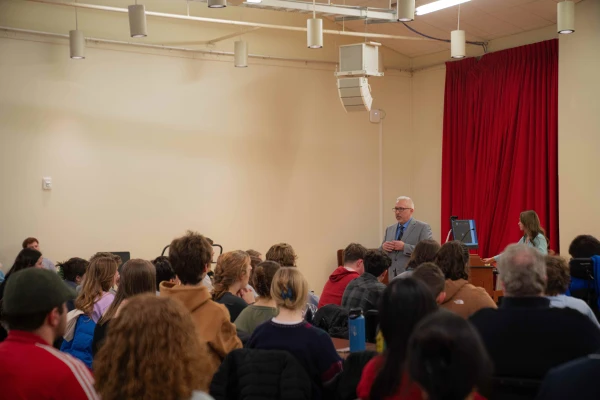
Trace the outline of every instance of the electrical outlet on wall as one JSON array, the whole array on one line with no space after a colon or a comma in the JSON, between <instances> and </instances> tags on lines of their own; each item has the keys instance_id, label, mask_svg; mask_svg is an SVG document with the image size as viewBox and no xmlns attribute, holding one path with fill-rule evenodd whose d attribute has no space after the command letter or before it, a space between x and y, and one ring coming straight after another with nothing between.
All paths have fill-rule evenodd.
<instances>
[{"instance_id":1,"label":"electrical outlet on wall","mask_svg":"<svg viewBox=\"0 0 600 400\"><path fill-rule=\"evenodd\" d=\"M42 186L43 190L52 190L52 178L50 177L43 177L42 182Z\"/></svg>"}]
</instances>

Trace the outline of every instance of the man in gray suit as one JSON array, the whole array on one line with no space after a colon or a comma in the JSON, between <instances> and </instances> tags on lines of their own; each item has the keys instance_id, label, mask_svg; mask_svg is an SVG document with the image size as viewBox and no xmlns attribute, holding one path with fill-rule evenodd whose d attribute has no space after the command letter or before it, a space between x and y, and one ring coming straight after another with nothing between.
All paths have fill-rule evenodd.
<instances>
[{"instance_id":1,"label":"man in gray suit","mask_svg":"<svg viewBox=\"0 0 600 400\"><path fill-rule=\"evenodd\" d=\"M417 243L422 240L428 239L432 239L432 232L430 226L426 223L415 220L412 216L414 212L414 202L408 197L402 196L397 198L395 206L393 209L397 223L387 227L385 234L384 241L381 248L386 251L392 260L392 265L388 270L388 279L390 280L399 274L405 271L409 259Z\"/></svg>"}]
</instances>

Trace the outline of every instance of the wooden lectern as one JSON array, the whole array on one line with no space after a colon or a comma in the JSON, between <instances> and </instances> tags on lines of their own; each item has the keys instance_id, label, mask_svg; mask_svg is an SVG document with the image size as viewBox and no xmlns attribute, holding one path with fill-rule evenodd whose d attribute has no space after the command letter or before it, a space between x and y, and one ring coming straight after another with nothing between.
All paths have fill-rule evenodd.
<instances>
[{"instance_id":1,"label":"wooden lectern","mask_svg":"<svg viewBox=\"0 0 600 400\"><path fill-rule=\"evenodd\" d=\"M470 265L469 282L475 286L483 287L490 296L490 297L494 298L494 281L493 266L486 266L478 254L470 254L470 259L469 263Z\"/></svg>"}]
</instances>

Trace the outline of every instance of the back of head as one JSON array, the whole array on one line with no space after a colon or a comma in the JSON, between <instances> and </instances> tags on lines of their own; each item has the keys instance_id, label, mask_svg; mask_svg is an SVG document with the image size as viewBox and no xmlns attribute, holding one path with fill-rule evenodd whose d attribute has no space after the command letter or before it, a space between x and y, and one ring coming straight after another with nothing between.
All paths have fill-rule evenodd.
<instances>
[{"instance_id":1,"label":"back of head","mask_svg":"<svg viewBox=\"0 0 600 400\"><path fill-rule=\"evenodd\" d=\"M141 259L131 259L123 265L120 276L120 282L116 297L98 323L102 324L113 318L122 302L127 299L139 294L150 293L155 293L156 285L156 275L154 266L149 261Z\"/></svg>"},{"instance_id":2,"label":"back of head","mask_svg":"<svg viewBox=\"0 0 600 400\"><path fill-rule=\"evenodd\" d=\"M118 316L112 321L105 341L94 361L94 371L97 392L103 399L160 399L175 400L191 398L193 390L208 389L211 374L208 360L204 358L207 352L203 350L198 340L190 314L181 303L176 300L151 294L134 296L122 308Z\"/></svg>"},{"instance_id":3,"label":"back of head","mask_svg":"<svg viewBox=\"0 0 600 400\"><path fill-rule=\"evenodd\" d=\"M600 255L600 241L591 235L579 235L572 241L569 247L569 254L574 258L589 258L595 255Z\"/></svg>"},{"instance_id":4,"label":"back of head","mask_svg":"<svg viewBox=\"0 0 600 400\"><path fill-rule=\"evenodd\" d=\"M266 255L266 260L271 261L277 262L283 267L295 267L296 265L297 256L292 246L286 243L280 243L272 246L268 251Z\"/></svg>"},{"instance_id":5,"label":"back of head","mask_svg":"<svg viewBox=\"0 0 600 400\"><path fill-rule=\"evenodd\" d=\"M25 239L22 244L22 248L25 249L29 247L31 245L35 243L39 244L39 242L36 238L32 237L29 237Z\"/></svg>"},{"instance_id":6,"label":"back of head","mask_svg":"<svg viewBox=\"0 0 600 400\"><path fill-rule=\"evenodd\" d=\"M109 258L113 259L117 266L121 266L122 262L122 260L120 256L116 254L108 252L96 252L90 259L90 263L97 259L102 258Z\"/></svg>"},{"instance_id":7,"label":"back of head","mask_svg":"<svg viewBox=\"0 0 600 400\"><path fill-rule=\"evenodd\" d=\"M15 273L21 270L35 266L38 261L42 256L42 253L34 249L29 248L25 248L20 251L15 260L13 266L9 272L9 274Z\"/></svg>"},{"instance_id":8,"label":"back of head","mask_svg":"<svg viewBox=\"0 0 600 400\"><path fill-rule=\"evenodd\" d=\"M3 318L6 322L10 330L20 330L32 332L40 328L46 320L47 315L55 308L59 308L57 313L61 314L66 311L64 307L65 302L74 298L76 294L72 289L67 286L55 272L37 268L27 268L13 274L11 279L6 283L3 300Z\"/></svg>"},{"instance_id":9,"label":"back of head","mask_svg":"<svg viewBox=\"0 0 600 400\"><path fill-rule=\"evenodd\" d=\"M204 236L194 232L188 231L185 236L173 240L170 245L169 250L169 260L175 272L182 284L187 285L196 285L201 282L204 272L212 260L213 249L211 244Z\"/></svg>"},{"instance_id":10,"label":"back of head","mask_svg":"<svg viewBox=\"0 0 600 400\"><path fill-rule=\"evenodd\" d=\"M364 260L367 250L365 247L360 244L356 243L350 243L345 249L343 253L344 260L344 264L351 264L356 262L360 260Z\"/></svg>"},{"instance_id":11,"label":"back of head","mask_svg":"<svg viewBox=\"0 0 600 400\"><path fill-rule=\"evenodd\" d=\"M433 262L435 258L437 253L440 249L440 245L437 241L428 239L418 242L413 251L407 265L407 269L414 269L420 265L427 262Z\"/></svg>"},{"instance_id":12,"label":"back of head","mask_svg":"<svg viewBox=\"0 0 600 400\"><path fill-rule=\"evenodd\" d=\"M385 252L381 250L376 249L374 250L369 250L365 253L364 260L364 265L365 273L368 273L376 277L380 276L391 267L392 261L390 257Z\"/></svg>"},{"instance_id":13,"label":"back of head","mask_svg":"<svg viewBox=\"0 0 600 400\"><path fill-rule=\"evenodd\" d=\"M559 256L546 256L545 258L547 279L545 294L549 296L554 296L566 293L570 283L570 269L568 264L565 259Z\"/></svg>"},{"instance_id":14,"label":"back of head","mask_svg":"<svg viewBox=\"0 0 600 400\"><path fill-rule=\"evenodd\" d=\"M278 263L271 261L263 261L256 266L253 273L252 284L257 293L261 298L266 299L271 299L271 287L273 279L276 273L281 267Z\"/></svg>"},{"instance_id":15,"label":"back of head","mask_svg":"<svg viewBox=\"0 0 600 400\"><path fill-rule=\"evenodd\" d=\"M468 280L469 270L468 266L469 258L469 254L468 250L464 244L458 241L451 241L442 245L435 258L435 264L441 269L445 276L445 278L455 281L461 279Z\"/></svg>"},{"instance_id":16,"label":"back of head","mask_svg":"<svg viewBox=\"0 0 600 400\"><path fill-rule=\"evenodd\" d=\"M486 350L478 333L468 321L457 315L450 312L437 312L424 318L414 331L408 346L407 367L411 379L419 384L430 400L464 400L476 389L485 392L491 379L492 371L492 364Z\"/></svg>"},{"instance_id":17,"label":"back of head","mask_svg":"<svg viewBox=\"0 0 600 400\"><path fill-rule=\"evenodd\" d=\"M61 269L64 279L67 281L75 282L77 277L82 277L84 276L89 265L88 261L84 259L76 257L73 257L66 261L57 264L57 267Z\"/></svg>"},{"instance_id":18,"label":"back of head","mask_svg":"<svg viewBox=\"0 0 600 400\"><path fill-rule=\"evenodd\" d=\"M436 264L429 262L420 265L414 270L411 276L416 279L424 282L431 291L436 299L444 290L445 286L445 277L443 273L439 267Z\"/></svg>"},{"instance_id":19,"label":"back of head","mask_svg":"<svg viewBox=\"0 0 600 400\"><path fill-rule=\"evenodd\" d=\"M437 304L429 288L422 282L409 276L408 278L392 280L385 290L380 301L379 310L380 329L386 344L385 359L384 363L372 386L370 399L383 399L393 395L398 388L406 355L406 350L410 335L421 319L437 310Z\"/></svg>"},{"instance_id":20,"label":"back of head","mask_svg":"<svg viewBox=\"0 0 600 400\"><path fill-rule=\"evenodd\" d=\"M262 260L262 254L259 252L255 250L251 249L247 250L246 249L246 253L252 258L252 257L257 258Z\"/></svg>"},{"instance_id":21,"label":"back of head","mask_svg":"<svg viewBox=\"0 0 600 400\"><path fill-rule=\"evenodd\" d=\"M302 274L297 268L289 267L281 267L274 275L271 286L271 296L277 305L277 306L291 310L297 310L304 307L307 301L308 295L308 283Z\"/></svg>"},{"instance_id":22,"label":"back of head","mask_svg":"<svg viewBox=\"0 0 600 400\"><path fill-rule=\"evenodd\" d=\"M117 270L117 264L114 258L104 257L100 257L91 261L82 284L82 288L75 302L75 307L80 310L89 315L93 311L93 306L96 301L104 292L108 292L114 283Z\"/></svg>"},{"instance_id":23,"label":"back of head","mask_svg":"<svg viewBox=\"0 0 600 400\"><path fill-rule=\"evenodd\" d=\"M240 250L223 253L219 258L215 269L213 298L217 300L223 296L229 289L232 285L241 280L243 280L248 272L247 268L250 262L250 256L245 252Z\"/></svg>"},{"instance_id":24,"label":"back of head","mask_svg":"<svg viewBox=\"0 0 600 400\"><path fill-rule=\"evenodd\" d=\"M169 281L177 276L176 275L172 267L168 257L164 256L159 256L152 261L156 271L156 289L158 292L160 283L164 281Z\"/></svg>"},{"instance_id":25,"label":"back of head","mask_svg":"<svg viewBox=\"0 0 600 400\"><path fill-rule=\"evenodd\" d=\"M519 244L514 244L508 246L499 261L497 267L499 274L499 278L504 286L504 291L506 296L521 297L542 295L545 290L546 284L546 266L544 256L534 248Z\"/></svg>"}]
</instances>

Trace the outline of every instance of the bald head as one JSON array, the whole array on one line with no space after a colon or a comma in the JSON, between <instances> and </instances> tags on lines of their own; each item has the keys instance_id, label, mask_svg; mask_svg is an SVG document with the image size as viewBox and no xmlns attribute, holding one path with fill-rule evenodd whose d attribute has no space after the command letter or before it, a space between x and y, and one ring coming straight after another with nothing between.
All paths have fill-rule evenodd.
<instances>
[{"instance_id":1,"label":"bald head","mask_svg":"<svg viewBox=\"0 0 600 400\"><path fill-rule=\"evenodd\" d=\"M500 258L498 264L499 278L503 284L505 295L514 297L535 296L539 296L543 295L546 284L546 266L544 256L534 248L519 244L514 244L508 246Z\"/></svg>"}]
</instances>

